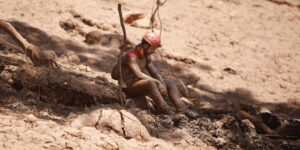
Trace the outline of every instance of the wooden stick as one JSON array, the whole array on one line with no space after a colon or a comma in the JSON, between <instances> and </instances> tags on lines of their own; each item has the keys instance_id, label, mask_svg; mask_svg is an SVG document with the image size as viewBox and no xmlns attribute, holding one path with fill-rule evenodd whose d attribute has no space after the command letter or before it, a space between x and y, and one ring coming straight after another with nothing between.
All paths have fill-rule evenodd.
<instances>
[{"instance_id":1,"label":"wooden stick","mask_svg":"<svg viewBox=\"0 0 300 150\"><path fill-rule=\"evenodd\" d=\"M28 47L30 46L28 46L29 44L26 39L23 38L15 29L11 24L1 19L0 20L0 28L2 29L10 35L18 44L21 48L25 50L27 46Z\"/></svg>"},{"instance_id":2,"label":"wooden stick","mask_svg":"<svg viewBox=\"0 0 300 150\"><path fill-rule=\"evenodd\" d=\"M119 80L119 97L122 107L124 106L124 100L122 94L122 88L123 84L122 79L122 67L121 69L122 57L123 53L126 48L127 43L126 30L124 24L122 12L121 5L119 2L118 6L118 10L120 19L120 23L122 28L124 40L123 47L120 52L118 60L119 70L120 75Z\"/></svg>"},{"instance_id":3,"label":"wooden stick","mask_svg":"<svg viewBox=\"0 0 300 150\"><path fill-rule=\"evenodd\" d=\"M56 63L54 59L55 59L56 55L54 51L42 51L36 46L30 43L24 38L21 35L11 24L1 19L0 20L0 29L1 29L8 33L18 44L23 50L26 56L29 57L34 66L43 66L52 67L57 66L55 67L59 68L58 64Z\"/></svg>"},{"instance_id":4,"label":"wooden stick","mask_svg":"<svg viewBox=\"0 0 300 150\"><path fill-rule=\"evenodd\" d=\"M275 131L274 131L267 126L259 119L251 115L245 111L241 110L238 110L238 112L242 117L243 118L250 120L255 126L261 128L262 130L268 134L275 134Z\"/></svg>"},{"instance_id":5,"label":"wooden stick","mask_svg":"<svg viewBox=\"0 0 300 150\"><path fill-rule=\"evenodd\" d=\"M161 0L157 0L156 5L157 6L151 16L150 20L151 24L151 29L153 33L153 29L154 19L155 15L159 8L159 7L164 5L167 1L168 0L165 0L162 4L162 2L159 1Z\"/></svg>"}]
</instances>

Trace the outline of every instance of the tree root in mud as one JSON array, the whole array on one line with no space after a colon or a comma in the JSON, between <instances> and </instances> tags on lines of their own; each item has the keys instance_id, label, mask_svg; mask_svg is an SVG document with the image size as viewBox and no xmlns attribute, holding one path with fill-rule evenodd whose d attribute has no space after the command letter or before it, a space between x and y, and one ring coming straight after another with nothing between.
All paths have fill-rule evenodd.
<instances>
[{"instance_id":1,"label":"tree root in mud","mask_svg":"<svg viewBox=\"0 0 300 150\"><path fill-rule=\"evenodd\" d=\"M87 105L101 103L111 103L117 99L112 91L103 85L95 84L90 84L83 81L73 76L68 73L55 68L59 68L58 64L55 61L56 56L55 52L51 51L42 51L36 46L26 41L16 30L11 24L5 21L0 19L0 28L9 34L18 44L24 51L26 56L30 58L31 61L35 67L27 66L23 68L19 68L15 73L13 78L16 83L33 91L46 96L54 97L58 102L62 102L67 104L76 105Z\"/></svg>"},{"instance_id":2,"label":"tree root in mud","mask_svg":"<svg viewBox=\"0 0 300 150\"><path fill-rule=\"evenodd\" d=\"M2 29L10 35L18 44L24 51L25 55L30 58L30 59L34 66L40 66L55 67L59 68L57 63L55 61L56 55L54 51L46 50L48 51L42 51L37 47L29 42L21 36L11 24L1 19L0 20L0 28Z\"/></svg>"},{"instance_id":3,"label":"tree root in mud","mask_svg":"<svg viewBox=\"0 0 300 150\"><path fill-rule=\"evenodd\" d=\"M106 86L99 84L94 84L85 82L73 76L66 72L61 71L57 69L51 69L44 67L36 67L27 66L18 69L13 76L13 80L18 84L21 84L22 86L46 96L53 97L58 101L56 102L72 105L86 105L97 104L101 103L104 104L116 102L117 98L113 91Z\"/></svg>"}]
</instances>

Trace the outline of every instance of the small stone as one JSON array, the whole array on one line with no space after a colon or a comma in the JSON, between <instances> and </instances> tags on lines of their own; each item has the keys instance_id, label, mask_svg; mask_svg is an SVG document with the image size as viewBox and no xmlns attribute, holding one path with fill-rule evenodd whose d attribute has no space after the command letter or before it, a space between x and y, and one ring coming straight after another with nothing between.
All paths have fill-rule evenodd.
<instances>
[{"instance_id":1,"label":"small stone","mask_svg":"<svg viewBox=\"0 0 300 150\"><path fill-rule=\"evenodd\" d=\"M24 120L26 123L33 123L37 121L37 118L32 114L31 114L27 116Z\"/></svg>"},{"instance_id":2,"label":"small stone","mask_svg":"<svg viewBox=\"0 0 300 150\"><path fill-rule=\"evenodd\" d=\"M199 114L193 111L189 110L188 110L183 113L189 118L194 119L200 116L199 115Z\"/></svg>"},{"instance_id":3,"label":"small stone","mask_svg":"<svg viewBox=\"0 0 300 150\"><path fill-rule=\"evenodd\" d=\"M86 38L84 42L85 42L90 45L96 44L100 42L102 35L100 32L96 31L92 31L88 33L85 37Z\"/></svg>"},{"instance_id":4,"label":"small stone","mask_svg":"<svg viewBox=\"0 0 300 150\"><path fill-rule=\"evenodd\" d=\"M67 31L70 31L75 29L77 27L75 26L79 26L78 25L74 23L71 19L69 19L65 21L60 21L59 23L61 27Z\"/></svg>"},{"instance_id":5,"label":"small stone","mask_svg":"<svg viewBox=\"0 0 300 150\"><path fill-rule=\"evenodd\" d=\"M210 75L215 78L218 79L224 79L224 77L222 73L220 72L211 72Z\"/></svg>"},{"instance_id":6,"label":"small stone","mask_svg":"<svg viewBox=\"0 0 300 150\"><path fill-rule=\"evenodd\" d=\"M80 59L76 53L70 50L65 50L67 51L64 51L62 55L59 57L65 60L69 63L74 64L78 64L80 63Z\"/></svg>"},{"instance_id":7,"label":"small stone","mask_svg":"<svg viewBox=\"0 0 300 150\"><path fill-rule=\"evenodd\" d=\"M221 129L224 123L220 121L216 121L214 124L214 125L217 129Z\"/></svg>"},{"instance_id":8,"label":"small stone","mask_svg":"<svg viewBox=\"0 0 300 150\"><path fill-rule=\"evenodd\" d=\"M220 137L215 139L214 140L215 144L218 146L222 146L226 144L226 143L225 139L224 139Z\"/></svg>"}]
</instances>

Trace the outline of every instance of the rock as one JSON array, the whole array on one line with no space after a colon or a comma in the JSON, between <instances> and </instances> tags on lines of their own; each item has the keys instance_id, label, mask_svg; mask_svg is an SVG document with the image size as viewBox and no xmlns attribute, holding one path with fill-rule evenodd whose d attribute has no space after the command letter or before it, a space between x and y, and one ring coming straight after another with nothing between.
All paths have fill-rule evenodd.
<instances>
[{"instance_id":1,"label":"rock","mask_svg":"<svg viewBox=\"0 0 300 150\"><path fill-rule=\"evenodd\" d=\"M93 21L92 18L84 16L86 17L83 17L82 15L81 20L82 22L87 25L92 26L96 25L96 22Z\"/></svg>"},{"instance_id":2,"label":"rock","mask_svg":"<svg viewBox=\"0 0 300 150\"><path fill-rule=\"evenodd\" d=\"M198 118L199 116L199 114L191 110L187 110L183 113L189 118L192 119Z\"/></svg>"},{"instance_id":3,"label":"rock","mask_svg":"<svg viewBox=\"0 0 300 150\"><path fill-rule=\"evenodd\" d=\"M187 116L186 118L186 116L182 114L179 114L175 115L172 119L174 122L174 126L177 126L182 123L185 123L189 120Z\"/></svg>"},{"instance_id":4,"label":"rock","mask_svg":"<svg viewBox=\"0 0 300 150\"><path fill-rule=\"evenodd\" d=\"M217 121L213 123L216 129L221 129L224 123L221 121Z\"/></svg>"},{"instance_id":5,"label":"rock","mask_svg":"<svg viewBox=\"0 0 300 150\"><path fill-rule=\"evenodd\" d=\"M96 44L100 42L102 35L100 32L96 31L92 31L88 33L87 33L85 37L86 38L84 42L85 42L90 45Z\"/></svg>"},{"instance_id":6,"label":"rock","mask_svg":"<svg viewBox=\"0 0 300 150\"><path fill-rule=\"evenodd\" d=\"M172 120L173 118L171 116L167 115L161 115L159 116L161 125L165 127L166 128L170 128L174 126L174 121Z\"/></svg>"},{"instance_id":7,"label":"rock","mask_svg":"<svg viewBox=\"0 0 300 150\"><path fill-rule=\"evenodd\" d=\"M24 120L26 123L33 123L37 121L37 118L32 114L31 114L27 116L26 117Z\"/></svg>"},{"instance_id":8,"label":"rock","mask_svg":"<svg viewBox=\"0 0 300 150\"><path fill-rule=\"evenodd\" d=\"M138 140L144 140L146 141L151 139L151 137L148 132L147 130L135 116L128 112L124 110L118 111L119 110L108 109L104 109L106 110L102 110L97 124L96 127L99 130L108 130L108 131L112 130L120 135L124 136L126 138L134 138Z\"/></svg>"},{"instance_id":9,"label":"rock","mask_svg":"<svg viewBox=\"0 0 300 150\"><path fill-rule=\"evenodd\" d=\"M61 27L67 31L70 31L75 30L78 25L75 23L70 19L69 19L65 21L60 21L59 24Z\"/></svg>"},{"instance_id":10,"label":"rock","mask_svg":"<svg viewBox=\"0 0 300 150\"><path fill-rule=\"evenodd\" d=\"M102 130L111 129L117 133L119 134L123 134L122 128L121 117L119 112L115 110L111 109L105 109L107 110L102 110L96 127L98 130Z\"/></svg>"},{"instance_id":11,"label":"rock","mask_svg":"<svg viewBox=\"0 0 300 150\"><path fill-rule=\"evenodd\" d=\"M213 71L214 72L210 72L210 74L213 78L220 79L224 79L224 77L222 73L221 72Z\"/></svg>"},{"instance_id":12,"label":"rock","mask_svg":"<svg viewBox=\"0 0 300 150\"><path fill-rule=\"evenodd\" d=\"M68 63L75 64L79 64L80 63L80 59L76 54L75 52L68 50L66 52L65 50L61 56L61 58L66 60Z\"/></svg>"},{"instance_id":13,"label":"rock","mask_svg":"<svg viewBox=\"0 0 300 150\"><path fill-rule=\"evenodd\" d=\"M227 143L226 140L220 137L219 138L215 138L214 141L215 144L220 147L226 144Z\"/></svg>"},{"instance_id":14,"label":"rock","mask_svg":"<svg viewBox=\"0 0 300 150\"><path fill-rule=\"evenodd\" d=\"M104 30L104 31L113 30L114 25L112 25L108 23L107 23L100 22L96 24L97 28Z\"/></svg>"},{"instance_id":15,"label":"rock","mask_svg":"<svg viewBox=\"0 0 300 150\"><path fill-rule=\"evenodd\" d=\"M141 122L132 114L127 111L123 110L120 110L121 114L123 117L125 133L125 137L134 138L138 140L143 140L147 141L151 139L151 137L148 132L147 130Z\"/></svg>"}]
</instances>

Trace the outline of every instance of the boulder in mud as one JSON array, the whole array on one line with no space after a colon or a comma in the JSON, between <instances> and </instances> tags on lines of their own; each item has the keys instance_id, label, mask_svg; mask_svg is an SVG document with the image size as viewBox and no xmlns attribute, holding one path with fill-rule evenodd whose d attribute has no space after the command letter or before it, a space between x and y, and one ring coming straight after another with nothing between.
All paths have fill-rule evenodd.
<instances>
[{"instance_id":1,"label":"boulder in mud","mask_svg":"<svg viewBox=\"0 0 300 150\"><path fill-rule=\"evenodd\" d=\"M126 138L134 138L138 140L143 140L147 141L151 138L147 130L136 117L132 114L124 110L118 111L119 110L110 109L106 109L101 111L98 122L96 126L97 129L102 130L112 130Z\"/></svg>"}]
</instances>

